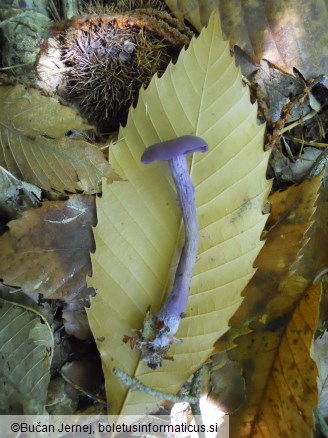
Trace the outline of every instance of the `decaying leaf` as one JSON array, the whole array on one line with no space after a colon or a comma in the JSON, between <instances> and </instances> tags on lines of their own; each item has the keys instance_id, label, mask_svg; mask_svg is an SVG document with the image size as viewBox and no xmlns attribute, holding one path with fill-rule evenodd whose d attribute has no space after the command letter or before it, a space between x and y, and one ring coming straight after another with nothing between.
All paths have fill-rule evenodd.
<instances>
[{"instance_id":1,"label":"decaying leaf","mask_svg":"<svg viewBox=\"0 0 328 438\"><path fill-rule=\"evenodd\" d=\"M91 228L96 222L95 201L93 197L82 195L73 195L68 201L45 201L41 207L24 212L20 219L12 221L8 224L9 229L0 239L0 276L5 284L22 287L25 291L32 291L43 294L45 298L57 298L67 301L84 299L87 295L86 284L86 275L90 275L91 271L90 257L89 253L95 248Z\"/></svg>"},{"instance_id":2,"label":"decaying leaf","mask_svg":"<svg viewBox=\"0 0 328 438\"><path fill-rule=\"evenodd\" d=\"M177 17L181 19L185 19L193 25L199 33L203 27L207 25L209 17L213 10L218 9L219 5L218 0L164 0L166 4L170 9Z\"/></svg>"},{"instance_id":3,"label":"decaying leaf","mask_svg":"<svg viewBox=\"0 0 328 438\"><path fill-rule=\"evenodd\" d=\"M307 242L307 233L312 222L321 181L320 176L295 187L291 187L283 192L277 192L269 199L272 203L272 213L268 222L270 229L266 237L266 243L256 261L257 271L243 293L245 299L231 320L230 339L234 339L235 347L228 352L229 358L240 364L246 383L246 400L240 409L230 417L230 430L233 437L274 436L288 436L288 430L293 430L292 436L308 436L306 432L312 429L312 410L315 406L317 397L315 367L310 356L313 335L317 326L320 295L320 287L311 287L313 279L305 277L299 273L299 264L305 257L304 252ZM247 330L252 332L236 338L240 333Z\"/></svg>"},{"instance_id":4,"label":"decaying leaf","mask_svg":"<svg viewBox=\"0 0 328 438\"><path fill-rule=\"evenodd\" d=\"M0 165L0 218L6 221L16 219L21 211L38 206L39 206L41 198L41 190L37 187L33 185L17 179L12 174L2 167Z\"/></svg>"},{"instance_id":5,"label":"decaying leaf","mask_svg":"<svg viewBox=\"0 0 328 438\"><path fill-rule=\"evenodd\" d=\"M266 59L288 73L292 73L294 66L307 78L316 77L327 72L328 68L328 56L326 56L326 50L328 43L328 34L326 26L328 18L328 9L326 0L308 0L300 2L296 0L287 0L267 2L262 0L248 0L244 1L236 0L165 0L165 2L175 15L181 18L186 18L199 31L206 24L211 13L215 9L219 9L224 37L230 40L231 47L237 45L259 61L261 59Z\"/></svg>"},{"instance_id":6,"label":"decaying leaf","mask_svg":"<svg viewBox=\"0 0 328 438\"><path fill-rule=\"evenodd\" d=\"M44 96L38 91L31 88L27 89L22 85L4 86L0 88L2 107L2 114L3 119L1 124L6 126L6 122L10 123L7 127L11 129L19 130L29 137L34 137L38 135L44 135L50 138L59 138L64 136L68 131L73 129L80 130L90 129L92 126L85 124L83 120L75 111L68 107L60 105L58 100Z\"/></svg>"},{"instance_id":7,"label":"decaying leaf","mask_svg":"<svg viewBox=\"0 0 328 438\"><path fill-rule=\"evenodd\" d=\"M328 272L328 256L327 252L328 240L328 191L325 185L320 190L314 218L314 223L307 235L308 241L304 248L304 255L299 262L297 270L302 276L310 279L319 282L323 274Z\"/></svg>"},{"instance_id":8,"label":"decaying leaf","mask_svg":"<svg viewBox=\"0 0 328 438\"><path fill-rule=\"evenodd\" d=\"M260 330L245 336L241 343L237 342L236 350L230 354L241 362L246 376L247 400L246 405L230 417L230 433L235 437L262 437L275 438L289 436L312 436L313 420L312 411L317 405L317 372L315 364L310 355L314 333L318 322L318 311L320 299L321 285L310 286L305 292L304 298L300 300L295 310L286 317L282 316L280 320L265 326ZM256 393L258 398L254 397Z\"/></svg>"},{"instance_id":9,"label":"decaying leaf","mask_svg":"<svg viewBox=\"0 0 328 438\"><path fill-rule=\"evenodd\" d=\"M228 329L228 321L241 302L241 292L254 273L253 262L263 244L259 239L266 220L261 208L271 187L265 176L269 153L262 152L264 127L256 124L257 105L250 105L248 89L242 86L241 75L229 53L229 48L220 35L218 15L214 14L208 26L198 39L193 39L188 50L182 52L176 65L171 65L160 79L154 77L147 90L142 91L136 108L130 110L127 127L120 130L119 142L110 149L110 163L125 181L104 185L102 198L97 201L98 224L94 231L97 251L92 257L93 275L90 284L96 288L97 294L87 312L91 327L102 358L111 413L140 414L156 407L156 400L143 393L132 392L113 376L113 367L119 368L151 387L175 394L189 376L203 363L211 352L216 339ZM190 163L190 171L194 185L200 232L199 252L191 285L191 293L186 312L177 335L183 342L169 349L174 361L165 361L159 370L151 370L140 360L139 353L123 343L123 335L134 336L134 330L142 327L148 306L157 313L172 281L183 242L183 231L176 195L166 162L145 166L140 163L140 158L146 147L154 143L186 134L196 134L209 143L209 152L201 156L195 155Z\"/></svg>"},{"instance_id":10,"label":"decaying leaf","mask_svg":"<svg viewBox=\"0 0 328 438\"><path fill-rule=\"evenodd\" d=\"M302 155L296 158L295 162L291 162L280 150L273 151L272 155L275 158L270 163L276 177L279 181L288 181L294 183L299 183L305 179L310 169L321 152L317 148L311 147L304 147ZM323 169L318 169L319 173Z\"/></svg>"},{"instance_id":11,"label":"decaying leaf","mask_svg":"<svg viewBox=\"0 0 328 438\"><path fill-rule=\"evenodd\" d=\"M269 62L265 60L261 60L258 71L251 77L252 82L262 89L260 90L264 95L268 108L268 112L273 123L280 119L283 107L289 103L292 97L299 96L303 96L306 85L305 81L300 78L284 72L278 69ZM311 108L310 103L310 97L315 100L312 94L307 94L299 103L299 99L295 99L288 118L288 122L300 119L310 112Z\"/></svg>"},{"instance_id":12,"label":"decaying leaf","mask_svg":"<svg viewBox=\"0 0 328 438\"><path fill-rule=\"evenodd\" d=\"M78 339L86 341L91 339L92 335L84 307L84 303L72 302L66 304L63 310L62 314L65 330L68 335L76 337Z\"/></svg>"},{"instance_id":13,"label":"decaying leaf","mask_svg":"<svg viewBox=\"0 0 328 438\"><path fill-rule=\"evenodd\" d=\"M211 390L210 395L210 399L215 401L221 411L231 414L236 411L245 400L245 382L240 364L229 359L226 352L218 353L212 358L210 370L210 382L208 382L208 387L210 386Z\"/></svg>"},{"instance_id":14,"label":"decaying leaf","mask_svg":"<svg viewBox=\"0 0 328 438\"><path fill-rule=\"evenodd\" d=\"M275 192L269 199L272 204L272 211L267 223L270 229L266 235L265 245L254 264L258 270L243 293L245 300L230 321L233 329L230 333L232 338L238 334L237 327L247 326L252 321L262 319L266 323L270 319L278 318L282 315L289 312L299 298L303 296L305 290L312 282L315 276L309 278L294 272L298 265L304 259L300 257L307 243L306 237L312 224L312 217L315 211L315 203L318 197L318 193L321 183L321 177L319 176L312 180L303 182L300 186L293 186L282 192ZM294 293L286 293L291 289ZM265 295L263 291L268 291Z\"/></svg>"},{"instance_id":15,"label":"decaying leaf","mask_svg":"<svg viewBox=\"0 0 328 438\"><path fill-rule=\"evenodd\" d=\"M113 173L99 149L85 141L72 139L64 136L67 131L74 129L85 129L90 127L84 124L82 119L70 108L60 105L56 99L43 96L37 91L32 89L26 89L20 85L15 86L0 87L1 114L0 119L0 165L7 169L18 178L47 190L53 190L73 192L80 191L91 193L100 192L101 177L113 177Z\"/></svg>"},{"instance_id":16,"label":"decaying leaf","mask_svg":"<svg viewBox=\"0 0 328 438\"><path fill-rule=\"evenodd\" d=\"M79 390L79 387L83 393L84 392L95 395L99 390L103 384L103 376L100 359L97 360L85 359L69 362L64 365L61 370L62 375L75 389ZM92 379L89 377L92 376Z\"/></svg>"},{"instance_id":17,"label":"decaying leaf","mask_svg":"<svg viewBox=\"0 0 328 438\"><path fill-rule=\"evenodd\" d=\"M50 366L53 349L53 341L52 332L47 322L31 309L0 299L0 385L1 389L0 410L2 414L40 414L45 413L45 403L50 375Z\"/></svg>"},{"instance_id":18,"label":"decaying leaf","mask_svg":"<svg viewBox=\"0 0 328 438\"><path fill-rule=\"evenodd\" d=\"M78 405L78 397L73 398L69 396L65 388L66 382L61 378L57 378L50 381L48 392L47 403L47 412L51 415L56 415L60 416L67 415L75 415Z\"/></svg>"}]
</instances>

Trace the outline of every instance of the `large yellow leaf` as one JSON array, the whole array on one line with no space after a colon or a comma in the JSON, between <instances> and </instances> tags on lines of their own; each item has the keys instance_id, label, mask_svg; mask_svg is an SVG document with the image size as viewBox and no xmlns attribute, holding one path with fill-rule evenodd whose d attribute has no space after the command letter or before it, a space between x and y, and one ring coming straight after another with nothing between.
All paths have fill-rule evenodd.
<instances>
[{"instance_id":1,"label":"large yellow leaf","mask_svg":"<svg viewBox=\"0 0 328 438\"><path fill-rule=\"evenodd\" d=\"M97 201L98 224L95 229L96 253L92 256L93 274L90 284L96 288L97 294L92 300L88 316L102 358L111 413L140 414L155 407L156 400L145 394L128 390L113 374L113 367L117 367L138 378L146 385L175 394L184 382L208 357L217 338L227 331L229 319L241 303L241 292L254 273L253 262L263 244L259 239L266 220L261 210L271 185L265 178L269 153L262 150L264 127L256 124L257 105L250 105L248 89L242 86L241 75L229 53L228 43L224 42L220 32L218 15L214 13L208 26L197 39L193 39L188 50L182 52L176 65L170 65L161 79L154 77L147 90L140 93L137 109L130 109L127 127L120 130L118 143L111 148L110 163L125 181L103 184L103 197ZM192 279L190 296L186 312L177 335L183 342L172 347L169 352L175 361L164 361L163 366L155 371L148 368L140 359L139 353L123 343L123 335L134 335L133 330L141 328L149 304L154 312L158 311L172 281L183 242L181 217L167 163L158 163L145 166L140 163L140 157L145 148L155 142L166 140L186 134L195 134L204 138L209 144L209 153L194 155L189 165L194 186L200 231L200 242L198 256Z\"/></svg>"}]
</instances>

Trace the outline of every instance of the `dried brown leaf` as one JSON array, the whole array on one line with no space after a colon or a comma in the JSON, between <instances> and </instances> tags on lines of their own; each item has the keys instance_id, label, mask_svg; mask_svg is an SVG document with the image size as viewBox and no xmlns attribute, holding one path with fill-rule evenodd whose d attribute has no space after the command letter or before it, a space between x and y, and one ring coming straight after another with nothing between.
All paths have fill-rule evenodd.
<instances>
[{"instance_id":1,"label":"dried brown leaf","mask_svg":"<svg viewBox=\"0 0 328 438\"><path fill-rule=\"evenodd\" d=\"M199 31L206 24L213 9L219 9L223 33L226 38L230 40L231 46L237 45L257 60L266 59L288 73L292 73L295 66L306 78L316 77L327 72L328 68L328 58L327 54L328 40L327 24L328 18L328 8L326 0L308 0L300 2L296 0L269 1L257 0L249 0L245 1L235 0L164 0L176 16L187 19Z\"/></svg>"},{"instance_id":2,"label":"dried brown leaf","mask_svg":"<svg viewBox=\"0 0 328 438\"><path fill-rule=\"evenodd\" d=\"M62 367L61 372L66 379L73 384L76 389L80 387L83 391L91 393L98 393L100 389L104 382L103 374L100 360L91 360L87 358L86 359L76 360L72 362L67 363Z\"/></svg>"},{"instance_id":3,"label":"dried brown leaf","mask_svg":"<svg viewBox=\"0 0 328 438\"><path fill-rule=\"evenodd\" d=\"M262 60L258 70L251 78L252 82L256 84L260 88L268 108L268 112L273 122L275 122L281 118L284 105L288 105L292 96L302 96L306 86L305 82L301 78L285 73L266 60ZM310 102L310 98L308 94L302 99L295 99L288 118L288 123L305 116L311 111Z\"/></svg>"},{"instance_id":4,"label":"dried brown leaf","mask_svg":"<svg viewBox=\"0 0 328 438\"><path fill-rule=\"evenodd\" d=\"M308 279L294 271L300 260L301 251L307 243L306 235L312 223L311 218L315 210L315 203L321 183L321 176L310 181L306 181L298 186L294 186L282 192L276 192L269 198L272 205L272 211L268 221L269 231L266 236L265 244L256 261L257 272L243 293L245 299L231 321L233 327L240 327L251 320L259 319L268 322L286 314L290 311L312 281L314 277Z\"/></svg>"},{"instance_id":5,"label":"dried brown leaf","mask_svg":"<svg viewBox=\"0 0 328 438\"><path fill-rule=\"evenodd\" d=\"M323 274L328 272L328 256L327 252L328 242L328 191L326 186L321 188L317 204L317 208L315 214L315 221L307 236L309 239L304 249L306 256L301 259L298 266L298 271L305 277L310 278L314 278L317 283Z\"/></svg>"},{"instance_id":6,"label":"dried brown leaf","mask_svg":"<svg viewBox=\"0 0 328 438\"><path fill-rule=\"evenodd\" d=\"M211 389L210 394L210 399L215 401L221 411L231 414L238 409L245 399L245 381L242 374L242 370L239 363L235 362L228 358L226 352L222 352L222 353L215 355L211 364L210 379L210 385Z\"/></svg>"},{"instance_id":7,"label":"dried brown leaf","mask_svg":"<svg viewBox=\"0 0 328 438\"><path fill-rule=\"evenodd\" d=\"M2 123L6 125L6 121L10 123L10 127L21 130L26 136L33 137L37 135L45 135L50 138L59 138L65 135L66 132L73 129L82 130L93 128L89 125L85 124L82 118L75 111L68 107L59 104L57 99L41 95L39 91L31 88L27 89L23 85L7 86L1 87L0 92L2 108Z\"/></svg>"},{"instance_id":8,"label":"dried brown leaf","mask_svg":"<svg viewBox=\"0 0 328 438\"><path fill-rule=\"evenodd\" d=\"M72 398L68 395L65 389L66 382L60 377L55 379L51 380L48 388L47 401L47 412L51 415L61 415L59 416L68 415L75 415L78 407L78 397Z\"/></svg>"},{"instance_id":9,"label":"dried brown leaf","mask_svg":"<svg viewBox=\"0 0 328 438\"><path fill-rule=\"evenodd\" d=\"M46 200L41 207L24 212L20 219L12 221L8 224L9 229L0 239L0 246L2 250L0 256L0 276L6 284L21 287L26 291L32 291L43 294L47 298L58 298L69 302L77 297L81 299L87 294L86 287L86 275L91 275L91 266L89 253L94 250L94 242L91 228L96 222L95 199L84 195L73 195L69 200L52 202Z\"/></svg>"}]
</instances>

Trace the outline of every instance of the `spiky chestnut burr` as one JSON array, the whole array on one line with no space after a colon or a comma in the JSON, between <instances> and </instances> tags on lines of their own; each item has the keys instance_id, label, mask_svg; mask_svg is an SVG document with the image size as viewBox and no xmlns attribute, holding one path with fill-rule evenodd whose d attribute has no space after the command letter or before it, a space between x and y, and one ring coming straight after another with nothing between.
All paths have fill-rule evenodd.
<instances>
[{"instance_id":1,"label":"spiky chestnut burr","mask_svg":"<svg viewBox=\"0 0 328 438\"><path fill-rule=\"evenodd\" d=\"M165 12L149 8L123 12L106 10L102 13L86 15L72 19L67 28L61 29L55 37L56 43L60 50L61 70L64 83L55 82L60 95L68 101L75 103L84 117L91 123L95 124L100 132L107 132L118 128L119 124L125 124L129 107L136 104L140 87L148 85L152 77L156 72L161 75L170 61L176 59L181 48L189 43L192 33L185 25Z\"/></svg>"},{"instance_id":2,"label":"spiky chestnut burr","mask_svg":"<svg viewBox=\"0 0 328 438\"><path fill-rule=\"evenodd\" d=\"M154 316L149 310L144 322L144 327L136 344L141 351L143 359L149 367L154 369L161 365L163 359L168 358L166 354L169 347L172 343L177 341L174 337L178 330L181 319L186 309L193 269L196 261L198 246L198 228L197 215L194 197L194 187L191 181L185 154L197 152L207 152L208 146L204 140L195 136L187 135L182 137L153 145L146 149L140 160L145 164L155 161L168 160L170 171L175 184L182 215L185 231L185 241L176 271L172 289L159 312Z\"/></svg>"}]
</instances>

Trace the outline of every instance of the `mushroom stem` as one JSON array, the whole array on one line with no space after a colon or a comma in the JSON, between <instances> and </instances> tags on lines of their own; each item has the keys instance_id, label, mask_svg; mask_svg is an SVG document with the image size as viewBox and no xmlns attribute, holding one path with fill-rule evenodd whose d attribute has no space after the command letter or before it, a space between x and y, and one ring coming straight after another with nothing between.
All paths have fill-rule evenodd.
<instances>
[{"instance_id":1,"label":"mushroom stem","mask_svg":"<svg viewBox=\"0 0 328 438\"><path fill-rule=\"evenodd\" d=\"M185 155L197 152L204 152L208 151L208 145L202 138L191 135L186 135L170 140L153 144L144 151L141 158L142 163L147 164L157 161L168 161L172 176L175 184L179 202L181 208L185 231L185 241L175 275L172 289L159 312L155 315L148 309L142 329L136 337L124 336L123 341L129 342L132 348L136 347L141 350L142 358L150 368L154 369L161 365L163 359L173 360L166 353L172 343L179 342L174 336L177 332L187 304L194 265L196 261L198 246L198 230L197 215L194 196L194 187L191 181Z\"/></svg>"},{"instance_id":2,"label":"mushroom stem","mask_svg":"<svg viewBox=\"0 0 328 438\"><path fill-rule=\"evenodd\" d=\"M154 341L154 346L163 348L167 346L171 343L170 338L175 335L179 327L180 321L185 311L189 294L193 269L196 261L198 246L198 230L197 215L194 197L194 187L191 181L188 167L185 155L180 155L168 160L172 176L175 184L185 229L185 241L177 268L172 289L162 307L156 317L158 321L163 322L164 326Z\"/></svg>"}]
</instances>

